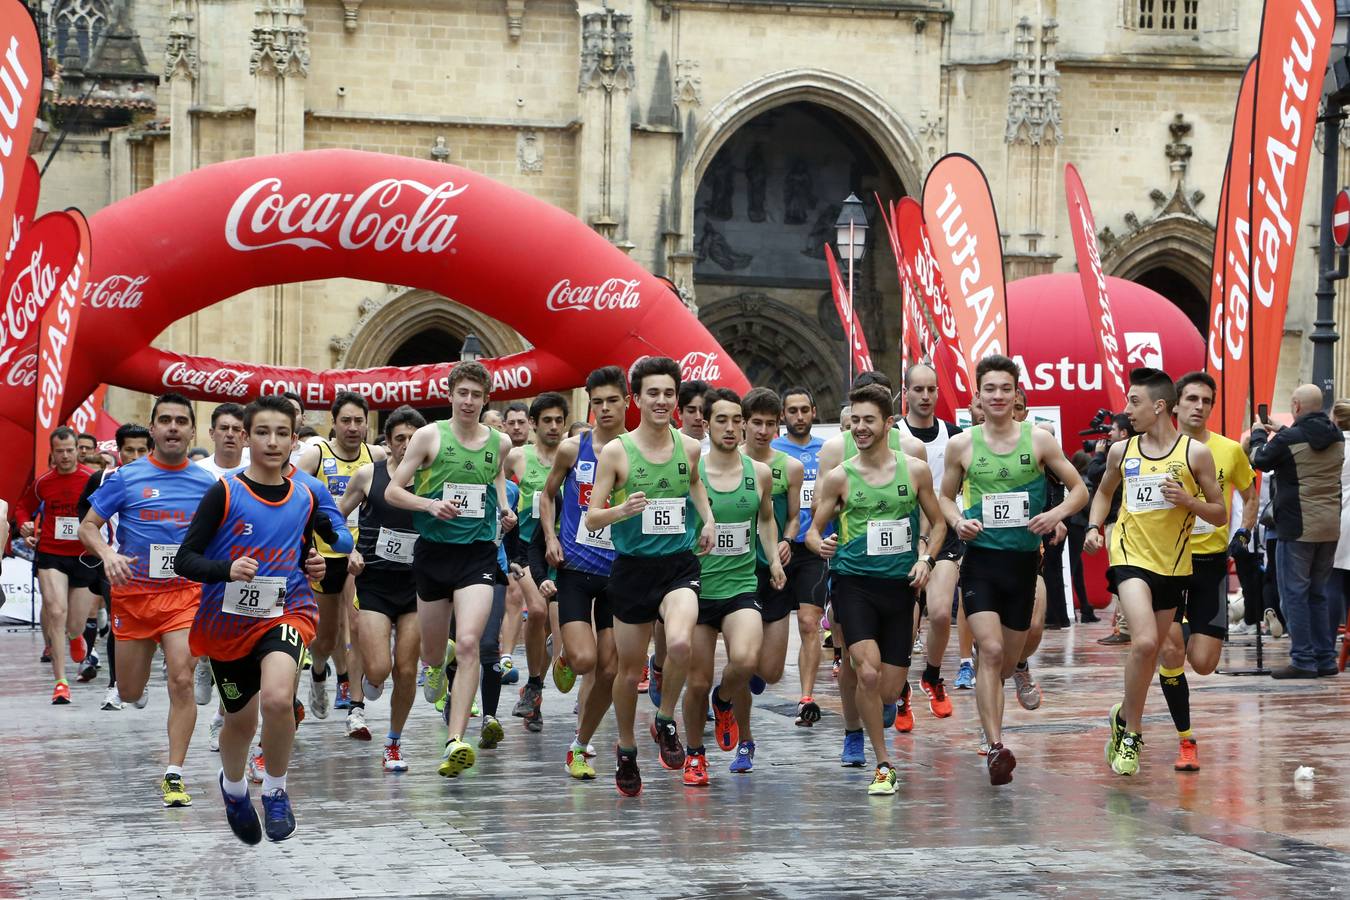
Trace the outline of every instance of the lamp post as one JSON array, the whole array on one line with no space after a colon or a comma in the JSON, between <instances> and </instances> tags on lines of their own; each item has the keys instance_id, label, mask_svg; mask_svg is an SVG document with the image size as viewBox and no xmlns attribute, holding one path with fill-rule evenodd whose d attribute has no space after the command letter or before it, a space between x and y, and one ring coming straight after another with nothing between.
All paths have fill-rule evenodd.
<instances>
[{"instance_id":1,"label":"lamp post","mask_svg":"<svg viewBox=\"0 0 1350 900\"><path fill-rule=\"evenodd\" d=\"M1338 188L1340 126L1345 116L1343 107L1350 98L1350 62L1347 58L1347 47L1350 43L1350 0L1337 0L1332 49L1323 89L1325 108L1321 120L1324 124L1324 150L1317 288L1315 292L1316 314L1309 340L1313 343L1312 380L1323 391L1324 407L1329 410L1334 400L1334 346L1338 339L1334 321L1335 282L1346 277L1345 252L1335 247L1332 235L1332 208Z\"/></svg>"},{"instance_id":2,"label":"lamp post","mask_svg":"<svg viewBox=\"0 0 1350 900\"><path fill-rule=\"evenodd\" d=\"M467 333L463 341L460 353L460 362L473 361L479 361L483 356L483 349L479 339L474 333Z\"/></svg>"},{"instance_id":3,"label":"lamp post","mask_svg":"<svg viewBox=\"0 0 1350 900\"><path fill-rule=\"evenodd\" d=\"M846 399L853 377L852 365L857 325L854 304L854 263L861 260L865 251L865 243L868 224L862 203L855 193L851 193L842 204L840 214L835 224L837 235L836 244L840 258L847 261L848 280L846 338L846 378L843 392Z\"/></svg>"}]
</instances>

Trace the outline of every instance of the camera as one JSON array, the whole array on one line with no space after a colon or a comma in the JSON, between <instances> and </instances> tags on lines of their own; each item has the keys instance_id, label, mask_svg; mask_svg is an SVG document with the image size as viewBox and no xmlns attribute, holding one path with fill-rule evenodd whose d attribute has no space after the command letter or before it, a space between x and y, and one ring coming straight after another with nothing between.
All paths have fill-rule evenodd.
<instances>
[{"instance_id":1,"label":"camera","mask_svg":"<svg viewBox=\"0 0 1350 900\"><path fill-rule=\"evenodd\" d=\"M1078 432L1079 436L1086 437L1104 437L1110 431L1114 414L1106 408L1099 408L1091 419L1087 428Z\"/></svg>"}]
</instances>

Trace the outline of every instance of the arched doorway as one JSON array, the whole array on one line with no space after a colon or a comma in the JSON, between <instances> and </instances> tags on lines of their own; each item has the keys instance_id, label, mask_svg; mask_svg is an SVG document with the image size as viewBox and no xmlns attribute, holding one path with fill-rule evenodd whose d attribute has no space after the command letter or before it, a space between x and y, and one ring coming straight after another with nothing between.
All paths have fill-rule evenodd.
<instances>
[{"instance_id":1,"label":"arched doorway","mask_svg":"<svg viewBox=\"0 0 1350 900\"><path fill-rule=\"evenodd\" d=\"M1190 320L1201 334L1206 334L1209 308L1209 301L1191 281L1182 274L1167 266L1158 266L1130 279L1146 287L1171 300Z\"/></svg>"},{"instance_id":2,"label":"arched doorway","mask_svg":"<svg viewBox=\"0 0 1350 900\"><path fill-rule=\"evenodd\" d=\"M1125 236L1117 237L1105 229L1102 236L1102 263L1105 273L1141 284L1168 298L1184 312L1202 336L1208 333L1209 284L1214 248L1215 233L1213 227L1190 212L1167 212L1141 226L1136 223Z\"/></svg>"},{"instance_id":3,"label":"arched doorway","mask_svg":"<svg viewBox=\"0 0 1350 900\"><path fill-rule=\"evenodd\" d=\"M402 342L389 356L388 365L401 367L444 362L458 358L463 345L463 339L442 328L431 328L417 332ZM430 421L449 419L453 407L447 406L419 406L419 411ZM387 412L380 416L381 426Z\"/></svg>"}]
</instances>

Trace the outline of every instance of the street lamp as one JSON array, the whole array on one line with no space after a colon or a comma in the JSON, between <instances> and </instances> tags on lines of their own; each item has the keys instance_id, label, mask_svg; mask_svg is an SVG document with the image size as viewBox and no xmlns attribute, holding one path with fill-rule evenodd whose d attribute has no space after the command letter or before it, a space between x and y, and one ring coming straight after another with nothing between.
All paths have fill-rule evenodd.
<instances>
[{"instance_id":1,"label":"street lamp","mask_svg":"<svg viewBox=\"0 0 1350 900\"><path fill-rule=\"evenodd\" d=\"M479 361L483 356L483 349L480 341L476 335L472 333L467 333L463 341L460 353L460 362Z\"/></svg>"},{"instance_id":2,"label":"street lamp","mask_svg":"<svg viewBox=\"0 0 1350 900\"><path fill-rule=\"evenodd\" d=\"M856 337L856 317L854 305L854 262L863 259L868 223L862 203L855 193L851 193L842 204L840 214L835 224L837 235L836 245L840 257L847 261L848 279L846 368L847 376L844 388L845 398L850 388L853 375L852 369L853 353Z\"/></svg>"}]
</instances>

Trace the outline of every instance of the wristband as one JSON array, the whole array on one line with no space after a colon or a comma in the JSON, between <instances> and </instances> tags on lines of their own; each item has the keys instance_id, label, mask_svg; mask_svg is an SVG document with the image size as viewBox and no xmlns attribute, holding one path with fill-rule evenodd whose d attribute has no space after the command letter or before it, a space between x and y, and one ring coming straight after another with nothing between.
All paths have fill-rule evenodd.
<instances>
[{"instance_id":1,"label":"wristband","mask_svg":"<svg viewBox=\"0 0 1350 900\"><path fill-rule=\"evenodd\" d=\"M1102 532L1102 526L1095 523L1091 523L1087 526L1087 530L1090 531L1097 530L1095 531Z\"/></svg>"},{"instance_id":2,"label":"wristband","mask_svg":"<svg viewBox=\"0 0 1350 900\"><path fill-rule=\"evenodd\" d=\"M929 535L925 534L921 534L918 539L922 543L926 545L930 544L930 539Z\"/></svg>"}]
</instances>

